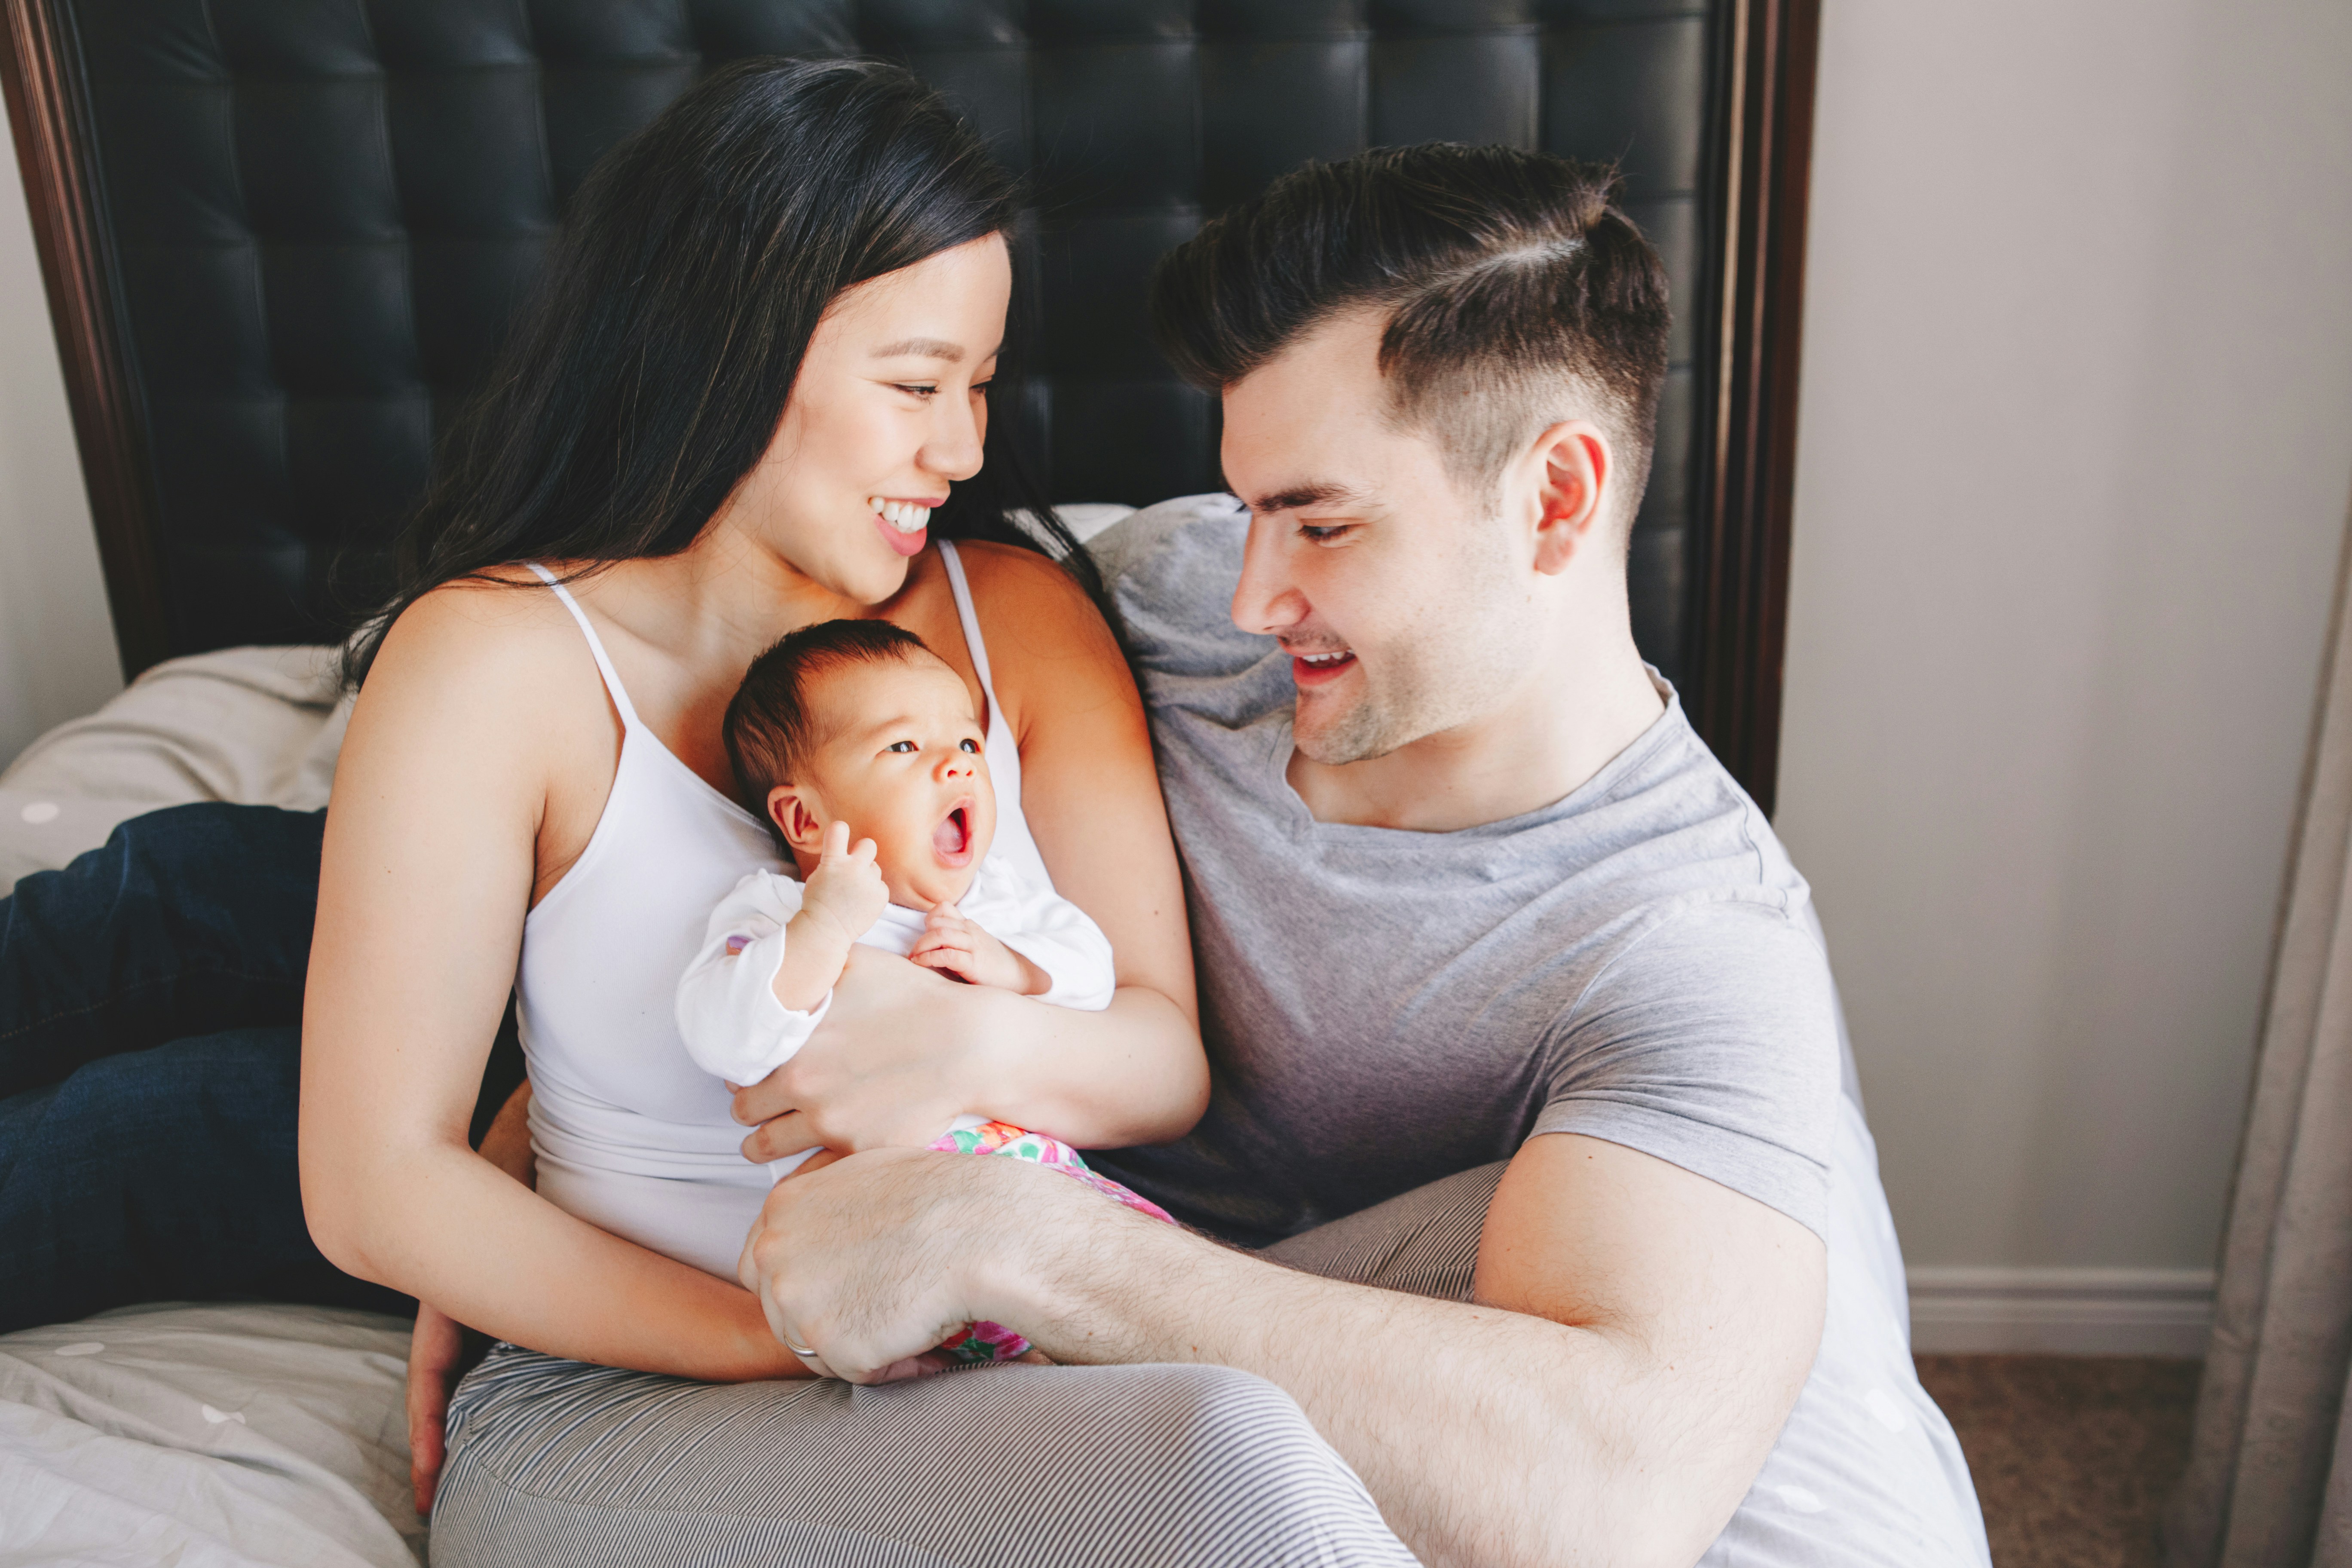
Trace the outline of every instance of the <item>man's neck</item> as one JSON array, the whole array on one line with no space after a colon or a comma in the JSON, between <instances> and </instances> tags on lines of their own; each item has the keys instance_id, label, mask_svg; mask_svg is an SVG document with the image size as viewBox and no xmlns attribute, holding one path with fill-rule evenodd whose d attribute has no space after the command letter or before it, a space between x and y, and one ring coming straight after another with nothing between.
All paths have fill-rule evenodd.
<instances>
[{"instance_id":1,"label":"man's neck","mask_svg":"<svg viewBox=\"0 0 2352 1568\"><path fill-rule=\"evenodd\" d=\"M1432 735L1378 758L1338 765L1322 765L1294 751L1287 780L1318 821L1425 832L1454 831L1522 816L1561 800L1594 776L1655 721L1664 705L1627 634L1548 668L1577 672L1566 680L1554 676L1535 680L1502 710Z\"/></svg>"}]
</instances>

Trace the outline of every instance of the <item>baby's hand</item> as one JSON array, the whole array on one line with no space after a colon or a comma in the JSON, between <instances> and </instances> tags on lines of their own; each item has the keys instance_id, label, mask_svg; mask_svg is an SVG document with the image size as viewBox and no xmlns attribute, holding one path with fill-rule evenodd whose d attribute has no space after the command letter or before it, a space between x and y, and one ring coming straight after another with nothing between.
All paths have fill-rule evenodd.
<instances>
[{"instance_id":1,"label":"baby's hand","mask_svg":"<svg viewBox=\"0 0 2352 1568\"><path fill-rule=\"evenodd\" d=\"M851 848L847 823L837 819L828 826L819 863L805 878L803 911L818 910L838 921L845 939L852 942L862 936L881 915L888 902L888 889L877 864L877 844L870 838L861 839Z\"/></svg>"},{"instance_id":2,"label":"baby's hand","mask_svg":"<svg viewBox=\"0 0 2352 1568\"><path fill-rule=\"evenodd\" d=\"M974 984L991 985L1025 994L1043 994L1052 989L1052 979L1038 966L961 914L953 904L940 904L928 914L925 931L908 956L915 962Z\"/></svg>"}]
</instances>

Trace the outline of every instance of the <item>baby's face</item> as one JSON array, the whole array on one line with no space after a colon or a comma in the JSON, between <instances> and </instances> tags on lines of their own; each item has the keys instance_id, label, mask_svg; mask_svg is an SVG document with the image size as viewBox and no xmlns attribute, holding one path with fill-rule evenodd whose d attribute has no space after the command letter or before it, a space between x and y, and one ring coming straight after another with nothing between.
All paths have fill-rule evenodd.
<instances>
[{"instance_id":1,"label":"baby's face","mask_svg":"<svg viewBox=\"0 0 2352 1568\"><path fill-rule=\"evenodd\" d=\"M807 780L772 790L769 805L799 855L803 872L813 867L826 827L836 818L848 823L852 839L874 838L878 866L895 903L920 910L961 898L992 840L996 805L984 754L984 738L963 680L938 658L926 655L914 659L853 665L824 675L810 694L823 740L803 768ZM789 805L795 795L804 803L813 831Z\"/></svg>"}]
</instances>

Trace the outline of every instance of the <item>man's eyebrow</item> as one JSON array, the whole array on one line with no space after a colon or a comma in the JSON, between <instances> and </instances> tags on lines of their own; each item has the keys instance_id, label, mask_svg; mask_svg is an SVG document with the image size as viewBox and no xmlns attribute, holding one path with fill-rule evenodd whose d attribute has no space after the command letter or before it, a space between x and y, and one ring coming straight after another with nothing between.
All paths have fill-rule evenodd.
<instances>
[{"instance_id":1,"label":"man's eyebrow","mask_svg":"<svg viewBox=\"0 0 2352 1568\"><path fill-rule=\"evenodd\" d=\"M921 357L953 363L961 362L965 356L965 351L961 345L942 340L925 338L910 338L875 350L872 358Z\"/></svg>"},{"instance_id":2,"label":"man's eyebrow","mask_svg":"<svg viewBox=\"0 0 2352 1568\"><path fill-rule=\"evenodd\" d=\"M1365 494L1353 487L1335 481L1310 481L1246 500L1246 504L1254 514L1266 514L1316 506L1363 502Z\"/></svg>"}]
</instances>

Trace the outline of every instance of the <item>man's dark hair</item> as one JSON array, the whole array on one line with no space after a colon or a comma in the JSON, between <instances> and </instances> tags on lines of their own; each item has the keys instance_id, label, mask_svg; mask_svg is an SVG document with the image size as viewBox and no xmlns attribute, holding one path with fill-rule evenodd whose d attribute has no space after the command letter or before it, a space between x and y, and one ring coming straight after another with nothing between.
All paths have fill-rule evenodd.
<instances>
[{"instance_id":1,"label":"man's dark hair","mask_svg":"<svg viewBox=\"0 0 2352 1568\"><path fill-rule=\"evenodd\" d=\"M1339 313L1364 308L1389 313L1378 356L1398 426L1431 436L1465 493L1488 493L1521 445L1560 418L1590 416L1609 435L1617 462L1618 514L1628 528L1647 479L1658 398L1666 371L1669 314L1666 275L1654 249L1619 207L1614 170L1501 146L1434 143L1373 151L1338 163L1311 163L1275 181L1259 197L1223 213L1160 261L1150 283L1154 336L1178 371L1195 384L1222 391L1273 359L1298 337Z\"/></svg>"},{"instance_id":2,"label":"man's dark hair","mask_svg":"<svg viewBox=\"0 0 2352 1568\"><path fill-rule=\"evenodd\" d=\"M823 740L811 715L807 696L811 681L842 668L935 657L918 636L886 620L837 618L789 632L753 661L725 710L722 732L738 793L746 808L763 819L787 859L793 853L767 809L767 795L776 784L794 781L810 751Z\"/></svg>"}]
</instances>

